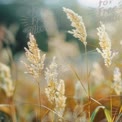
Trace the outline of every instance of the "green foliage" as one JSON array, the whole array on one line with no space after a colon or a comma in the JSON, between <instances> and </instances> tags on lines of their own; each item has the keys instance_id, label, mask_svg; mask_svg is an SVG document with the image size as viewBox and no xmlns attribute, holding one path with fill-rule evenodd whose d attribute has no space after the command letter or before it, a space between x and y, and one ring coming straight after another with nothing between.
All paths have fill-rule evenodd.
<instances>
[{"instance_id":1,"label":"green foliage","mask_svg":"<svg viewBox=\"0 0 122 122\"><path fill-rule=\"evenodd\" d=\"M112 117L111 119L110 112L104 107L106 106L98 106L93 112L91 116L91 118L90 122L94 122L95 117L101 108L102 109L103 109L105 115L108 122L112 122Z\"/></svg>"}]
</instances>

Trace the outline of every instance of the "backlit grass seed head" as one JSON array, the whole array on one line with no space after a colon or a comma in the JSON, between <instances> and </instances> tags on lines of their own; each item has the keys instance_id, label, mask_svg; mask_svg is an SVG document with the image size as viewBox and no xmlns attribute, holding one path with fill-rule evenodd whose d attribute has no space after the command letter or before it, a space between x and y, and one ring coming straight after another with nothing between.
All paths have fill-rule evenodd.
<instances>
[{"instance_id":1,"label":"backlit grass seed head","mask_svg":"<svg viewBox=\"0 0 122 122\"><path fill-rule=\"evenodd\" d=\"M48 66L50 67L46 68L45 74L45 78L47 82L54 81L52 82L57 82L57 78L58 74L57 71L58 73L58 68L57 70L58 66L55 61L55 57L54 56L52 63Z\"/></svg>"},{"instance_id":2,"label":"backlit grass seed head","mask_svg":"<svg viewBox=\"0 0 122 122\"><path fill-rule=\"evenodd\" d=\"M98 32L99 33L97 33L99 37L99 42L100 40L99 44L101 48L102 49L96 48L96 50L99 51L97 52L101 54L104 59L104 62L107 67L109 67L111 64L111 62L113 58L117 53L112 53L111 48L111 41L107 33L106 34L105 26L101 23L100 22L101 25L98 29L97 27Z\"/></svg>"},{"instance_id":3,"label":"backlit grass seed head","mask_svg":"<svg viewBox=\"0 0 122 122\"><path fill-rule=\"evenodd\" d=\"M0 88L2 88L5 92L7 97L12 97L14 92L14 87L11 77L10 68L4 64L0 63Z\"/></svg>"},{"instance_id":4,"label":"backlit grass seed head","mask_svg":"<svg viewBox=\"0 0 122 122\"><path fill-rule=\"evenodd\" d=\"M66 97L64 96L65 92L65 87L63 79L62 81L61 79L57 85L56 90L55 96L56 94L55 99L55 110L59 116L60 115L62 117L65 109L66 103Z\"/></svg>"},{"instance_id":5,"label":"backlit grass seed head","mask_svg":"<svg viewBox=\"0 0 122 122\"><path fill-rule=\"evenodd\" d=\"M40 75L42 70L43 70L44 66L45 56L47 55L43 54L41 57L41 52L39 48L38 47L36 40L32 34L30 32L29 36L29 40L30 40L28 43L28 50L27 48L23 48L25 49L25 54L30 64L27 64L23 62L25 66L27 69L27 73L31 74L34 78L39 78Z\"/></svg>"},{"instance_id":6,"label":"backlit grass seed head","mask_svg":"<svg viewBox=\"0 0 122 122\"><path fill-rule=\"evenodd\" d=\"M72 31L67 31L70 33L76 38L78 38L82 43L83 41L84 46L85 45L87 44L86 39L87 35L86 30L82 17L78 15L78 14L71 10L66 8L63 8L64 12L66 13L67 17L71 22L71 26L75 28L76 29L72 29Z\"/></svg>"},{"instance_id":7,"label":"backlit grass seed head","mask_svg":"<svg viewBox=\"0 0 122 122\"><path fill-rule=\"evenodd\" d=\"M41 57L40 56L40 49L39 51L38 46L34 37L32 34L29 34L29 38L30 40L27 44L29 49L25 48L24 48L26 52L25 54L28 59L30 62L35 64L39 63Z\"/></svg>"},{"instance_id":8,"label":"backlit grass seed head","mask_svg":"<svg viewBox=\"0 0 122 122\"><path fill-rule=\"evenodd\" d=\"M58 72L57 70L58 66L55 61L55 57L54 57L52 62L49 66L49 68L46 68L45 74L45 78L48 84L47 88L45 88L45 92L47 97L51 104L55 106L54 109L57 114L61 116L59 117L62 117L65 109L66 104L65 101L66 103L65 90L65 85L63 80L59 79L58 78Z\"/></svg>"},{"instance_id":9,"label":"backlit grass seed head","mask_svg":"<svg viewBox=\"0 0 122 122\"><path fill-rule=\"evenodd\" d=\"M120 95L122 92L122 82L120 69L117 67L116 67L114 71L113 77L114 83L113 81L112 87L115 91L117 95Z\"/></svg>"},{"instance_id":10,"label":"backlit grass seed head","mask_svg":"<svg viewBox=\"0 0 122 122\"><path fill-rule=\"evenodd\" d=\"M49 87L45 88L45 92L47 97L51 104L53 104L55 99L55 93L56 83L54 81L50 81L49 83L48 81L48 86Z\"/></svg>"}]
</instances>

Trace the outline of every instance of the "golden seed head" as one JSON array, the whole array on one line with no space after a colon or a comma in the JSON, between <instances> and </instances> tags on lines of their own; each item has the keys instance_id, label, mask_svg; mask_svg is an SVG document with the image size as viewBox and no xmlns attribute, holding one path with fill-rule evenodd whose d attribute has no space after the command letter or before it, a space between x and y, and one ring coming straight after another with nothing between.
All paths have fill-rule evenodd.
<instances>
[{"instance_id":1,"label":"golden seed head","mask_svg":"<svg viewBox=\"0 0 122 122\"><path fill-rule=\"evenodd\" d=\"M122 82L120 69L117 67L116 67L114 71L113 77L114 83L113 81L112 87L115 91L117 95L120 95L122 92Z\"/></svg>"},{"instance_id":2,"label":"golden seed head","mask_svg":"<svg viewBox=\"0 0 122 122\"><path fill-rule=\"evenodd\" d=\"M57 114L61 117L63 116L63 113L65 109L65 104L66 106L65 101L66 103L66 98L64 94L65 94L65 86L64 81L60 79L58 81L58 73L57 68L58 66L56 62L55 61L55 57L54 57L52 62L49 66L49 68L46 68L45 74L45 78L48 84L48 86L49 87L45 88L46 97L47 96L49 101L51 101L49 102L55 106L55 108L54 109Z\"/></svg>"},{"instance_id":3,"label":"golden seed head","mask_svg":"<svg viewBox=\"0 0 122 122\"><path fill-rule=\"evenodd\" d=\"M12 97L14 92L14 87L13 82L11 78L10 68L4 64L0 63L0 88L2 88L5 92L7 97Z\"/></svg>"},{"instance_id":4,"label":"golden seed head","mask_svg":"<svg viewBox=\"0 0 122 122\"><path fill-rule=\"evenodd\" d=\"M86 30L82 17L80 16L76 13L70 9L66 8L63 8L64 12L66 13L67 17L71 22L71 26L75 28L76 29L72 29L72 31L67 31L70 33L76 38L78 38L82 43L83 41L84 46L85 45L87 44L86 39L87 35Z\"/></svg>"},{"instance_id":5,"label":"golden seed head","mask_svg":"<svg viewBox=\"0 0 122 122\"><path fill-rule=\"evenodd\" d=\"M27 69L27 73L31 74L34 78L39 78L41 74L41 70L42 71L44 67L44 63L46 55L44 53L41 57L41 52L39 48L38 47L36 40L32 34L30 32L29 37L30 41L28 43L28 48L29 49L25 48L25 54L30 64L27 64L23 62L25 66Z\"/></svg>"},{"instance_id":6,"label":"golden seed head","mask_svg":"<svg viewBox=\"0 0 122 122\"><path fill-rule=\"evenodd\" d=\"M100 22L101 25L98 29L97 27L98 32L99 33L97 33L99 37L99 42L100 40L99 44L101 48L102 49L96 48L97 52L101 54L104 59L104 62L107 67L109 67L111 64L111 62L113 58L117 53L113 53L111 50L111 41L105 29L105 26L101 23Z\"/></svg>"}]
</instances>

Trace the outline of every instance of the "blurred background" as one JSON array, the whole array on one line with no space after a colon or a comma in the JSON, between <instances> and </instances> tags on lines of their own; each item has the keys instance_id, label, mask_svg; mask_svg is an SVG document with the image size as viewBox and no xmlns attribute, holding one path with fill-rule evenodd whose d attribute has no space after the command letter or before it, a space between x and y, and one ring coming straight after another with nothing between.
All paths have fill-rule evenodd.
<instances>
[{"instance_id":1,"label":"blurred background","mask_svg":"<svg viewBox=\"0 0 122 122\"><path fill-rule=\"evenodd\" d=\"M19 53L23 51L23 47L25 47L28 40L28 33L30 33L34 34L38 42L39 46L41 50L46 52L51 51L53 50L51 46L53 45L55 49L58 43L72 42L76 47L77 44L77 49L81 51L83 51L84 50L81 43L71 35L66 32L71 29L70 23L65 14L62 10L62 7L66 7L71 9L75 11L77 13L82 16L87 30L88 36L87 40L89 41L89 50L90 50L94 49L97 44L97 38L96 29L99 25L100 20L101 21L105 24L107 29L110 34L111 38L116 38L115 35L120 39L120 37L116 34L120 35L118 30L122 29L121 28L121 1L119 0L96 0L92 1L88 0L85 1L81 0L71 0L73 1L67 0L68 1L62 0L34 0L36 1L30 0L24 0L20 1L16 0L0 0L0 39L2 43L3 41L3 46L4 48L7 44L12 49L12 53L14 56ZM50 39L55 37L60 34L59 38L63 41L58 42L58 40L56 43L53 39L52 42Z\"/></svg>"},{"instance_id":2,"label":"blurred background","mask_svg":"<svg viewBox=\"0 0 122 122\"><path fill-rule=\"evenodd\" d=\"M24 47L27 47L28 36L30 32L34 35L36 39L40 49L47 54L49 59L55 55L62 63L67 62L67 64L72 63L79 69L79 65L84 62L84 47L82 43L71 35L67 31L72 29L70 22L63 11L62 7L70 8L71 9L83 17L83 20L85 24L87 33L88 51L88 57L90 58L90 62L92 65L92 61L98 60L100 61L101 56L95 52L99 42L97 34L97 28L100 24L100 20L106 27L106 29L112 41L113 47L116 50L115 48L122 43L121 40L121 31L122 21L121 14L122 10L121 7L122 3L121 0L92 0L94 1L88 0L84 1L84 0L54 0L24 0L20 1L16 0L0 0L0 57L0 61L9 65L13 59L16 63L20 63L20 60L23 60ZM85 66L83 64L82 68Z\"/></svg>"},{"instance_id":3,"label":"blurred background","mask_svg":"<svg viewBox=\"0 0 122 122\"><path fill-rule=\"evenodd\" d=\"M30 0L24 0L20 1L16 0L0 0L0 41L4 49L7 45L8 46L12 49L12 53L14 57L15 57L23 51L23 47L25 47L27 43L28 39L28 33L30 33L34 34L38 42L39 46L42 51L49 52L55 52L53 48L60 47L62 42L63 49L61 50L67 50L66 52L64 51L68 57L69 56L73 55L77 56L79 55L77 51L84 51L83 46L80 41L76 39L71 35L66 32L71 29L70 23L65 14L62 10L62 7L66 7L71 9L83 17L84 23L85 23L88 35L87 40L89 42L88 46L89 50L94 50L97 45L98 41L96 28L99 26L99 22L101 21L107 26L106 28L112 39L116 41L114 38L120 40L121 38L119 33L121 32L121 0L96 0L92 1L88 0L85 1L81 0L71 0L73 1L67 0L68 1L62 0L34 0L36 1ZM70 49L69 53L67 48L65 48L65 44L66 44L70 47L71 42L72 44L73 42L72 48L77 48L75 52Z\"/></svg>"},{"instance_id":4,"label":"blurred background","mask_svg":"<svg viewBox=\"0 0 122 122\"><path fill-rule=\"evenodd\" d=\"M27 47L27 43L29 40L28 36L30 32L34 35L40 48L42 52L47 54L46 65L49 64L53 56L56 56L59 64L61 64L60 71L61 69L61 77L66 80L66 89L67 87L66 93L69 98L75 96L75 89L74 87L77 81L73 74L71 70L68 66L71 65L76 69L80 77L84 80L84 75L86 72L86 68L84 50L84 45L80 41L76 39L70 34L67 31L72 29L70 21L67 18L65 13L64 13L62 8L65 7L71 9L83 17L83 20L85 24L87 33L88 51L88 56L89 70L91 73L91 68L99 68L99 66L96 62L100 63L103 69L104 67L104 63L101 56L96 52L96 47L100 46L97 34L97 28L100 24L100 20L105 25L109 36L112 41L112 45L113 50L117 51L121 50L122 43L121 39L122 39L121 31L122 32L122 0L0 0L0 62L1 62L10 66L12 75L13 81L17 81L16 85L15 100L18 103L31 101L33 104L36 100L35 99L37 95L37 91L36 86L33 81L32 78L24 74L25 68L21 62L21 60L26 61L24 53L24 47ZM111 74L98 70L104 74L101 78L103 82L105 76L108 76L107 80L110 79ZM47 83L41 82L42 88L42 92L44 89L43 85L44 87ZM74 104L72 99L69 103L70 109L73 109L70 107ZM27 113L28 106L23 106L23 107ZM121 55L116 63L118 65ZM94 84L99 84L96 79ZM97 72L93 72L93 78ZM21 117L24 117L24 113L21 113ZM20 111L23 111L23 108L19 108ZM44 77L42 77L41 81L44 81ZM71 87L67 86L70 82ZM25 91L21 90L26 87ZM29 121L30 118L25 120ZM29 95L32 94L32 96Z\"/></svg>"}]
</instances>

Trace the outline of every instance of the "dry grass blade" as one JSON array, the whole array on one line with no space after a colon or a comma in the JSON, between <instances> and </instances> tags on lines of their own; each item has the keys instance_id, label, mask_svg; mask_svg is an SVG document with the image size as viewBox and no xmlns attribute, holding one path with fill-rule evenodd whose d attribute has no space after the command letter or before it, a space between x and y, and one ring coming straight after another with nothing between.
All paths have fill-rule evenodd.
<instances>
[{"instance_id":1,"label":"dry grass blade","mask_svg":"<svg viewBox=\"0 0 122 122\"><path fill-rule=\"evenodd\" d=\"M81 85L83 88L87 96L88 96L88 95L87 91L82 82L80 78L77 73L71 65L70 65L72 72L75 74L76 78L80 81Z\"/></svg>"}]
</instances>

